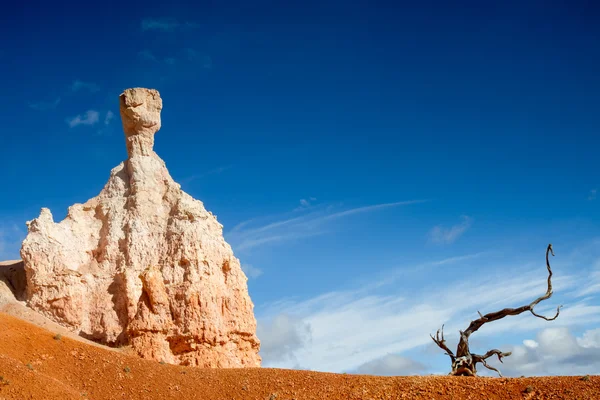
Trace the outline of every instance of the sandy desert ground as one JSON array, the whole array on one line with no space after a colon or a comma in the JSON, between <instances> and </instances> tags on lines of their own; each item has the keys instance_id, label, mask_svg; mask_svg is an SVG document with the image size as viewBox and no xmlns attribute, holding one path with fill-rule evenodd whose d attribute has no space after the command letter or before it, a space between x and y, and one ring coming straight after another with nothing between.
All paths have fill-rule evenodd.
<instances>
[{"instance_id":1,"label":"sandy desert ground","mask_svg":"<svg viewBox=\"0 0 600 400\"><path fill-rule=\"evenodd\" d=\"M162 364L127 354L127 350L106 349L64 336L56 337L56 333L5 313L0 313L0 399L249 399L281 400L288 399L497 399L600 399L600 376L592 376L588 378L575 377L505 378L478 378L435 376L411 377L381 377L270 369L201 369Z\"/></svg>"}]
</instances>

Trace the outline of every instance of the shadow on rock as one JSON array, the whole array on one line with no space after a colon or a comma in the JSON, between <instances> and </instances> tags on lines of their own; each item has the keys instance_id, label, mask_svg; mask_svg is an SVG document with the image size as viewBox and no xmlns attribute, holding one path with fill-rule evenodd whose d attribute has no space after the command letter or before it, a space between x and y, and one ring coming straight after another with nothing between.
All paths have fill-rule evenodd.
<instances>
[{"instance_id":1,"label":"shadow on rock","mask_svg":"<svg viewBox=\"0 0 600 400\"><path fill-rule=\"evenodd\" d=\"M4 302L16 300L19 301L24 301L26 296L26 278L23 261L19 260L11 261L0 262L0 302Z\"/></svg>"}]
</instances>

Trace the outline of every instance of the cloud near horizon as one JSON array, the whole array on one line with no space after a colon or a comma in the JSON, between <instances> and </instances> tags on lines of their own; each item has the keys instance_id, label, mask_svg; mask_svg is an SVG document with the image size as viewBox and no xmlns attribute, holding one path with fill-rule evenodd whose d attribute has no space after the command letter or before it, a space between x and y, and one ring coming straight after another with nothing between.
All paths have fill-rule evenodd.
<instances>
[{"instance_id":1,"label":"cloud near horizon","mask_svg":"<svg viewBox=\"0 0 600 400\"><path fill-rule=\"evenodd\" d=\"M419 289L406 280L406 267L387 272L384 277L365 282L357 289L329 292L305 300L285 299L257 306L256 313L261 328L259 337L268 351L262 353L264 367L291 368L300 367L323 372L337 372L389 374L423 373L423 365L411 360L405 353L431 347L430 335L444 324L448 344L452 349L458 341L458 331L477 315L478 309L484 313L527 304L546 291L546 272L539 262L514 264L512 260L489 265L484 272L477 269L479 263L476 255L467 255L418 266L413 269L424 277L443 272L451 263L474 272L468 283L460 276ZM512 346L501 347L505 339L498 343L498 336L517 333L525 335L551 328L560 329L600 324L600 306L592 295L583 296L578 292L594 270L589 259L585 261L574 256L564 256L554 269L554 296L536 307L538 314L553 315L557 305L564 304L561 314L555 321L549 322L536 318L529 313L508 317L489 325L477 332L476 341L494 339L493 347L508 351ZM560 364L569 359L566 353L562 357L545 359L546 365L540 362L529 370L528 374L538 371L560 372ZM310 340L296 341L295 347L278 349L282 336L298 336L310 330ZM430 357L439 364L427 366L429 373L449 368L447 356L439 349L438 355ZM583 335L579 346L594 346L599 335L597 330ZM521 371L504 361L508 368L500 363L499 368L506 376L522 375ZM278 321L296 321L283 328L274 329L275 324L269 323L281 316L287 318ZM490 349L480 345L472 342L473 351L484 352ZM592 360L600 365L600 351ZM585 371L585 362L575 360L581 368ZM575 275L571 267L578 263L579 269ZM470 293L457 300L457 293ZM285 359L274 356L281 353L287 354ZM538 338L539 348L544 348L542 340ZM572 355L582 355L581 349Z\"/></svg>"},{"instance_id":2,"label":"cloud near horizon","mask_svg":"<svg viewBox=\"0 0 600 400\"><path fill-rule=\"evenodd\" d=\"M311 333L310 326L299 318L295 318L285 314L281 314L269 320L257 324L257 335L261 340L261 346L260 353L263 358L273 362L286 362L292 365L298 363L293 353L311 341Z\"/></svg>"},{"instance_id":3,"label":"cloud near horizon","mask_svg":"<svg viewBox=\"0 0 600 400\"><path fill-rule=\"evenodd\" d=\"M584 331L579 337L574 336L568 327L550 327L540 330L537 334L535 340L531 339L524 340L522 345L506 347L512 352L511 356L504 358L504 363L491 362L507 376L522 376L576 375L595 374L600 374L600 329L592 329Z\"/></svg>"},{"instance_id":4,"label":"cloud near horizon","mask_svg":"<svg viewBox=\"0 0 600 400\"><path fill-rule=\"evenodd\" d=\"M422 363L400 355L394 354L389 354L378 359L367 362L363 364L350 373L383 376L403 376L420 374L426 370L426 366Z\"/></svg>"}]
</instances>

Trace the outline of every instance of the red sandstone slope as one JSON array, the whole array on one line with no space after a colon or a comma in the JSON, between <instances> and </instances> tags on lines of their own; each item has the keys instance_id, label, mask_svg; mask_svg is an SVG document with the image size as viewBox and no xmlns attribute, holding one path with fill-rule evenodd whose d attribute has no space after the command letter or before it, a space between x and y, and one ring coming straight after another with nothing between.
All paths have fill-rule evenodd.
<instances>
[{"instance_id":1,"label":"red sandstone slope","mask_svg":"<svg viewBox=\"0 0 600 400\"><path fill-rule=\"evenodd\" d=\"M162 364L84 344L67 338L54 339L54 333L0 312L0 399L229 399L296 399L300 400L317 399L530 399L600 399L600 377L594 375L588 380L582 380L578 377L551 377L514 379L494 378L435 377L379 377L268 369L200 369ZM528 393L524 392L529 385L532 390Z\"/></svg>"}]
</instances>

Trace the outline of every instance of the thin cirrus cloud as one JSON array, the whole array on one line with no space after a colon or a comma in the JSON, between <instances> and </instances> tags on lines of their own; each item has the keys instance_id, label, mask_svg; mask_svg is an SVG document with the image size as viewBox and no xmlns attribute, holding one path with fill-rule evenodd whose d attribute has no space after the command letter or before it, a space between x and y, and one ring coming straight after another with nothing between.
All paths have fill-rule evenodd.
<instances>
[{"instance_id":1,"label":"thin cirrus cloud","mask_svg":"<svg viewBox=\"0 0 600 400\"><path fill-rule=\"evenodd\" d=\"M104 119L104 123L105 125L109 125L111 121L112 121L114 117L114 113L113 112L109 110L106 114Z\"/></svg>"},{"instance_id":2,"label":"thin cirrus cloud","mask_svg":"<svg viewBox=\"0 0 600 400\"><path fill-rule=\"evenodd\" d=\"M450 244L454 242L459 238L471 227L472 223L472 218L467 216L462 216L462 222L447 228L440 225L434 227L430 232L430 239L433 243L442 244Z\"/></svg>"},{"instance_id":3,"label":"thin cirrus cloud","mask_svg":"<svg viewBox=\"0 0 600 400\"><path fill-rule=\"evenodd\" d=\"M138 57L144 61L155 63L163 63L169 66L173 66L177 63L177 59L174 57L170 56L163 59L162 60L152 52L149 50L143 50L138 52Z\"/></svg>"},{"instance_id":4,"label":"thin cirrus cloud","mask_svg":"<svg viewBox=\"0 0 600 400\"><path fill-rule=\"evenodd\" d=\"M432 267L454 263L474 272L468 284L460 275L448 281L433 283L429 289L416 292L403 274L386 274L385 282L372 282L357 289L324 293L305 300L282 299L258 306L256 310L261 341L267 350L262 354L264 367L293 368L298 366L318 371L390 374L396 371L402 374L423 373L424 365L406 358L405 353L425 348L431 344L430 335L444 323L449 346L454 346L458 340L458 331L465 328L478 311L489 312L512 306L527 304L546 290L546 269L532 263L523 263L508 267L504 261L477 272L477 263L470 264L471 255L433 262L429 268L422 271L426 276ZM574 292L587 278L582 274L565 274L566 267L559 267L553 280L555 295L545 304L539 304L536 312L552 315L557 304L564 304L560 317L551 323L527 314L507 318L489 325L477 333L477 339L493 339L494 346L503 346L496 336L517 332L527 337L528 332L538 332L549 327L558 328L596 324L600 323L600 306L590 298L577 297ZM428 360L421 360L430 372L449 368L449 362L440 349L439 355ZM596 343L597 332L590 330L583 338L589 343ZM296 338L292 347L286 347L283 338ZM504 371L505 375L513 375L519 372L511 367ZM556 371L566 357L554 359ZM456 293L471 293L457 301ZM472 349L484 353L488 348ZM600 352L595 360L600 366ZM435 359L441 364L432 365ZM278 354L287 354L284 359Z\"/></svg>"},{"instance_id":5,"label":"thin cirrus cloud","mask_svg":"<svg viewBox=\"0 0 600 400\"><path fill-rule=\"evenodd\" d=\"M189 61L201 64L203 68L207 69L211 69L213 66L213 62L211 57L196 50L191 48L186 48L182 51L184 51L185 56Z\"/></svg>"},{"instance_id":6,"label":"thin cirrus cloud","mask_svg":"<svg viewBox=\"0 0 600 400\"><path fill-rule=\"evenodd\" d=\"M83 91L87 91L91 93L97 93L100 89L99 85L91 82L86 82L76 79L69 87L69 91L72 93ZM28 104L29 108L39 111L44 111L56 109L61 102L61 97L57 97L56 99L52 101L32 103Z\"/></svg>"},{"instance_id":7,"label":"thin cirrus cloud","mask_svg":"<svg viewBox=\"0 0 600 400\"><path fill-rule=\"evenodd\" d=\"M595 263L593 268L586 279L584 284L579 287L576 293L577 296L586 296L595 295L600 293L600 260L597 260Z\"/></svg>"},{"instance_id":8,"label":"thin cirrus cloud","mask_svg":"<svg viewBox=\"0 0 600 400\"><path fill-rule=\"evenodd\" d=\"M104 136L110 134L111 130L111 129L110 125L116 115L110 110L106 112L106 113L103 120L103 124L95 133L99 136Z\"/></svg>"},{"instance_id":9,"label":"thin cirrus cloud","mask_svg":"<svg viewBox=\"0 0 600 400\"><path fill-rule=\"evenodd\" d=\"M173 66L177 64L183 65L185 62L193 64L195 66L200 66L204 69L208 70L213 68L213 61L211 57L194 49L189 48L185 48L176 54L178 56L170 55L164 58L159 57L153 52L147 49L138 52L138 57L143 61L154 63L163 64L163 63L169 66Z\"/></svg>"},{"instance_id":10,"label":"thin cirrus cloud","mask_svg":"<svg viewBox=\"0 0 600 400\"><path fill-rule=\"evenodd\" d=\"M304 199L305 198L299 200L300 205L296 208L295 207L294 211L298 211L305 210L312 207L317 200L315 197L311 197Z\"/></svg>"},{"instance_id":11,"label":"thin cirrus cloud","mask_svg":"<svg viewBox=\"0 0 600 400\"><path fill-rule=\"evenodd\" d=\"M74 92L78 92L84 90L88 91L92 93L99 92L100 88L97 84L90 82L85 82L80 80L76 80L72 83L71 87L71 91Z\"/></svg>"},{"instance_id":12,"label":"thin cirrus cloud","mask_svg":"<svg viewBox=\"0 0 600 400\"><path fill-rule=\"evenodd\" d=\"M99 118L100 115L98 111L93 110L89 110L84 113L71 118L67 118L66 123L72 128L82 125L92 126L98 123L100 119Z\"/></svg>"},{"instance_id":13,"label":"thin cirrus cloud","mask_svg":"<svg viewBox=\"0 0 600 400\"><path fill-rule=\"evenodd\" d=\"M148 61L154 61L154 62L158 61L158 59L151 51L147 50L143 50L138 52L138 56L143 60Z\"/></svg>"},{"instance_id":14,"label":"thin cirrus cloud","mask_svg":"<svg viewBox=\"0 0 600 400\"><path fill-rule=\"evenodd\" d=\"M54 109L58 106L61 101L61 97L57 97L54 101L47 102L43 102L31 103L29 105L30 108L38 111L45 111Z\"/></svg>"},{"instance_id":15,"label":"thin cirrus cloud","mask_svg":"<svg viewBox=\"0 0 600 400\"><path fill-rule=\"evenodd\" d=\"M423 203L428 200L411 200L396 202L379 204L349 209L341 211L335 211L333 207L321 207L305 214L300 216L289 218L285 218L260 226L252 226L256 219L245 221L237 225L226 235L229 241L236 250L246 250L267 244L271 244L299 239L324 234L327 223L343 218L362 213L374 212L380 210Z\"/></svg>"},{"instance_id":16,"label":"thin cirrus cloud","mask_svg":"<svg viewBox=\"0 0 600 400\"><path fill-rule=\"evenodd\" d=\"M254 265L248 264L242 264L241 267L246 276L249 278L255 279L262 275L263 273L262 269L252 266Z\"/></svg>"},{"instance_id":17,"label":"thin cirrus cloud","mask_svg":"<svg viewBox=\"0 0 600 400\"><path fill-rule=\"evenodd\" d=\"M591 200L596 200L597 196L597 189L592 189L589 194L588 196L588 200L593 201Z\"/></svg>"},{"instance_id":18,"label":"thin cirrus cloud","mask_svg":"<svg viewBox=\"0 0 600 400\"><path fill-rule=\"evenodd\" d=\"M232 169L234 166L233 164L231 165L227 165L218 167L199 174L192 175L182 179L180 181L183 185L188 184L198 179L204 178L204 177L212 175L220 174L228 170Z\"/></svg>"},{"instance_id":19,"label":"thin cirrus cloud","mask_svg":"<svg viewBox=\"0 0 600 400\"><path fill-rule=\"evenodd\" d=\"M93 110L89 110L84 113L66 119L67 124L72 128L82 125L87 126L92 126L98 124L100 121L100 112ZM103 121L104 125L109 125L114 118L114 113L110 110L106 112Z\"/></svg>"},{"instance_id":20,"label":"thin cirrus cloud","mask_svg":"<svg viewBox=\"0 0 600 400\"><path fill-rule=\"evenodd\" d=\"M187 21L181 22L174 18L146 18L141 21L141 30L145 32L148 31L173 32L179 30L188 30L198 28L199 24Z\"/></svg>"}]
</instances>

